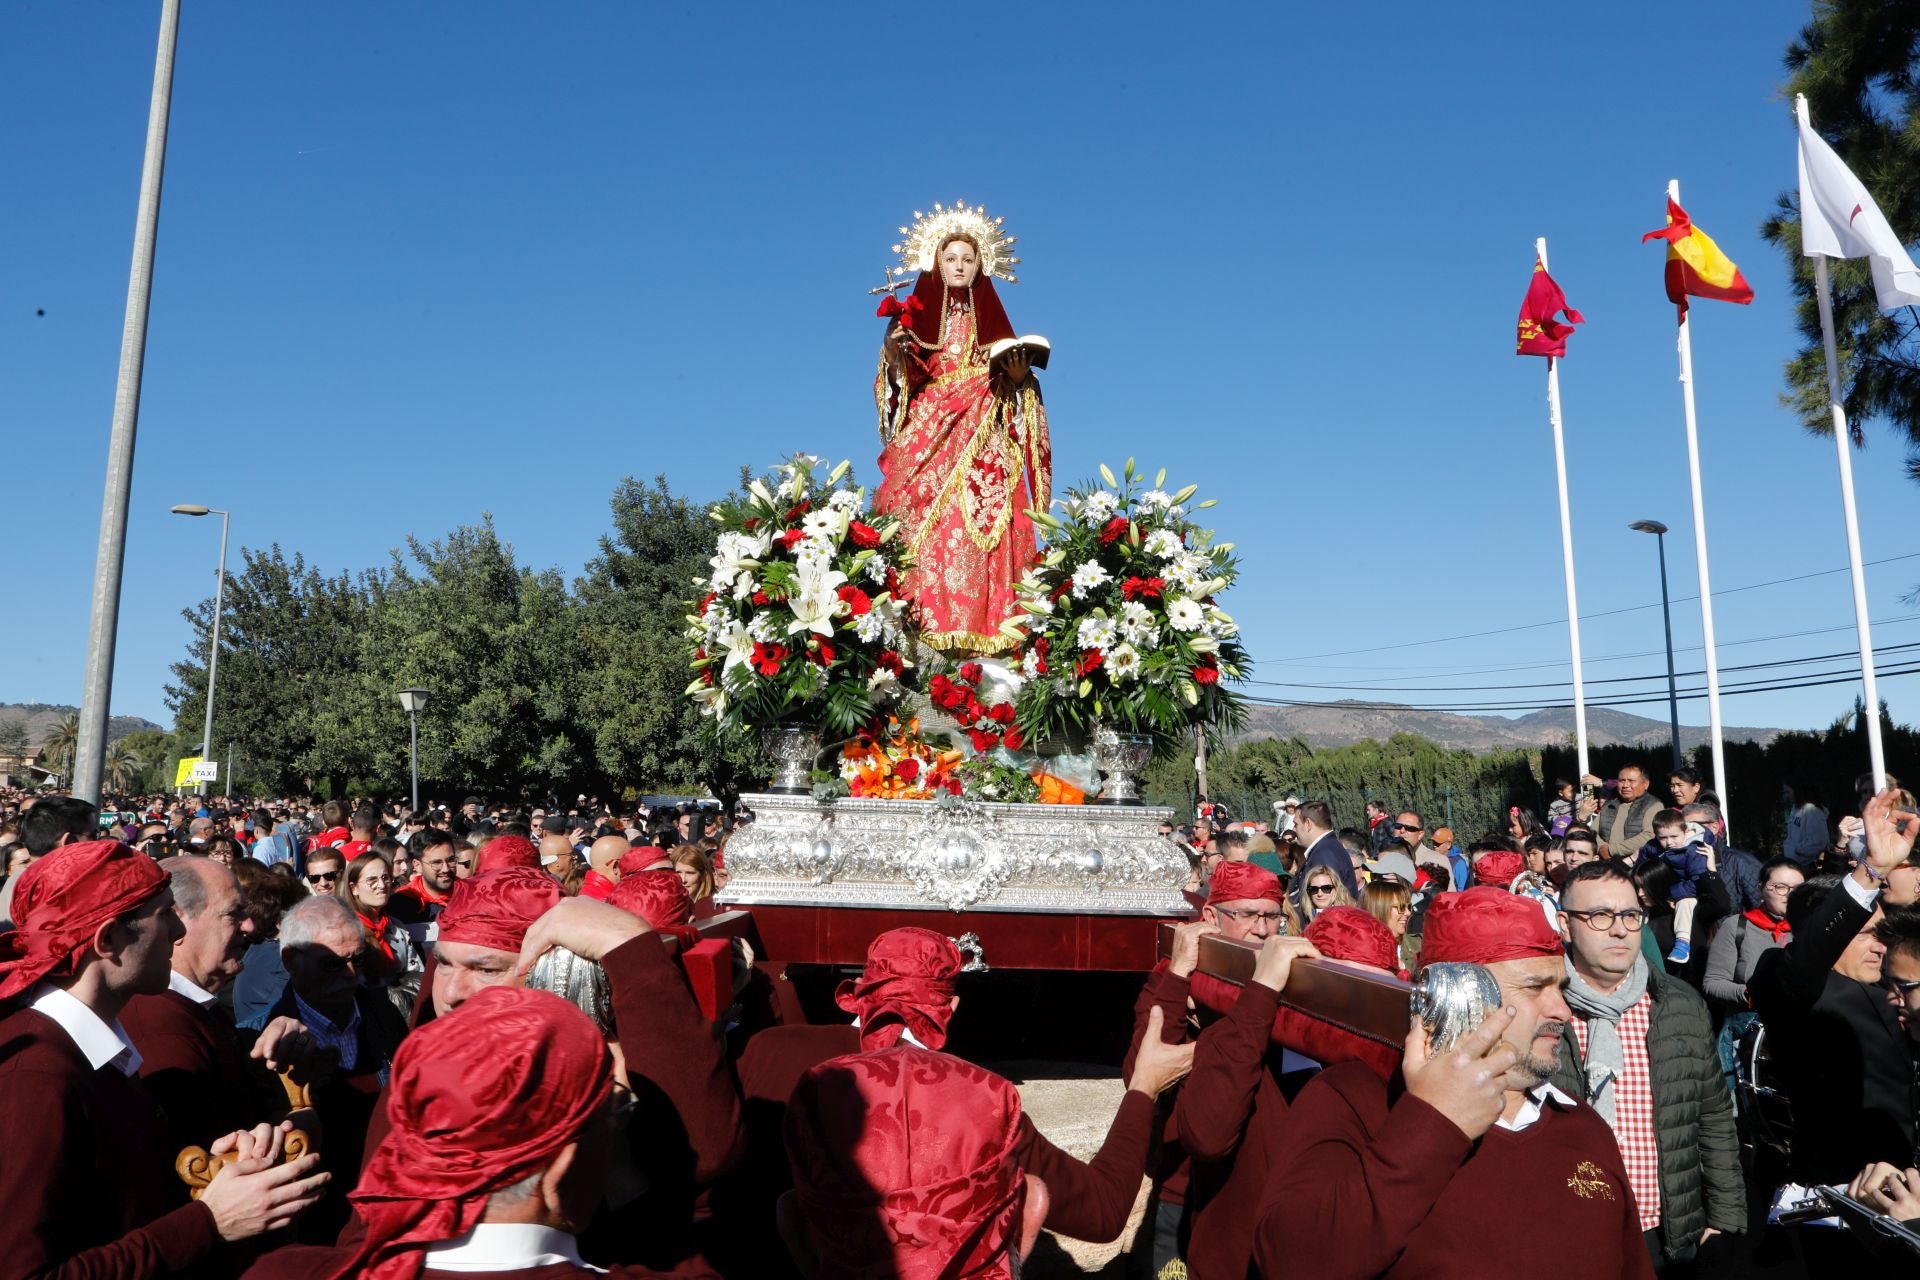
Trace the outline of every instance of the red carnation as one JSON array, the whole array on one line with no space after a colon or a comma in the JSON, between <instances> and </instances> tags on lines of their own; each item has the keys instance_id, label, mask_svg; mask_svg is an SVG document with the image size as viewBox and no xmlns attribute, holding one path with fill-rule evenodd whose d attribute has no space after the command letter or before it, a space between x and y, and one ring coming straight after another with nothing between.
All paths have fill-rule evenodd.
<instances>
[{"instance_id":1,"label":"red carnation","mask_svg":"<svg viewBox=\"0 0 1920 1280\"><path fill-rule=\"evenodd\" d=\"M837 656L837 652L834 646L824 639L815 638L812 642L815 651L812 657L823 666L831 664Z\"/></svg>"},{"instance_id":2,"label":"red carnation","mask_svg":"<svg viewBox=\"0 0 1920 1280\"><path fill-rule=\"evenodd\" d=\"M887 650L878 655L877 666L892 672L897 676L904 673L904 665L900 656L896 651Z\"/></svg>"},{"instance_id":3,"label":"red carnation","mask_svg":"<svg viewBox=\"0 0 1920 1280\"><path fill-rule=\"evenodd\" d=\"M751 602L757 606L764 606L770 603L770 598L764 590L756 590L751 597Z\"/></svg>"},{"instance_id":4,"label":"red carnation","mask_svg":"<svg viewBox=\"0 0 1920 1280\"><path fill-rule=\"evenodd\" d=\"M1034 645L1035 648L1043 658L1049 655L1050 647L1050 640L1046 635L1042 635L1035 638Z\"/></svg>"},{"instance_id":5,"label":"red carnation","mask_svg":"<svg viewBox=\"0 0 1920 1280\"><path fill-rule=\"evenodd\" d=\"M1105 655L1101 649L1092 649L1085 652L1079 660L1076 669L1076 675L1082 677L1086 676L1103 665Z\"/></svg>"},{"instance_id":6,"label":"red carnation","mask_svg":"<svg viewBox=\"0 0 1920 1280\"><path fill-rule=\"evenodd\" d=\"M810 500L803 499L787 512L784 519L789 523L801 517L810 510Z\"/></svg>"},{"instance_id":7,"label":"red carnation","mask_svg":"<svg viewBox=\"0 0 1920 1280\"><path fill-rule=\"evenodd\" d=\"M867 524L856 520L849 523L848 536L856 548L867 549L878 548L881 542L881 536L878 530Z\"/></svg>"},{"instance_id":8,"label":"red carnation","mask_svg":"<svg viewBox=\"0 0 1920 1280\"><path fill-rule=\"evenodd\" d=\"M1000 735L992 731L976 728L968 728L966 731L976 754L984 754L1000 744Z\"/></svg>"},{"instance_id":9,"label":"red carnation","mask_svg":"<svg viewBox=\"0 0 1920 1280\"><path fill-rule=\"evenodd\" d=\"M1019 729L1014 727L1008 727L1003 736L1004 745L1011 750L1019 750L1024 746L1025 738Z\"/></svg>"},{"instance_id":10,"label":"red carnation","mask_svg":"<svg viewBox=\"0 0 1920 1280\"><path fill-rule=\"evenodd\" d=\"M1145 597L1161 598L1166 581L1160 577L1151 577L1145 578L1133 576L1125 579L1122 587L1123 599L1129 601Z\"/></svg>"},{"instance_id":11,"label":"red carnation","mask_svg":"<svg viewBox=\"0 0 1920 1280\"><path fill-rule=\"evenodd\" d=\"M1192 668L1192 677L1197 683L1205 685L1213 685L1218 683L1220 674L1218 666L1210 660Z\"/></svg>"},{"instance_id":12,"label":"red carnation","mask_svg":"<svg viewBox=\"0 0 1920 1280\"><path fill-rule=\"evenodd\" d=\"M843 584L837 590L838 598L849 605L850 616L857 617L869 613L872 607L871 598L859 588L851 584Z\"/></svg>"},{"instance_id":13,"label":"red carnation","mask_svg":"<svg viewBox=\"0 0 1920 1280\"><path fill-rule=\"evenodd\" d=\"M786 645L756 642L753 649L751 659L752 664L761 675L770 677L777 674L781 663L789 656L790 652Z\"/></svg>"},{"instance_id":14,"label":"red carnation","mask_svg":"<svg viewBox=\"0 0 1920 1280\"><path fill-rule=\"evenodd\" d=\"M1001 703L988 708L986 713L989 719L1001 725L1007 725L1012 723L1015 717L1014 707L1008 703Z\"/></svg>"},{"instance_id":15,"label":"red carnation","mask_svg":"<svg viewBox=\"0 0 1920 1280\"><path fill-rule=\"evenodd\" d=\"M961 665L959 669L959 676L962 681L977 686L984 675L981 663L974 661L969 661Z\"/></svg>"},{"instance_id":16,"label":"red carnation","mask_svg":"<svg viewBox=\"0 0 1920 1280\"><path fill-rule=\"evenodd\" d=\"M804 530L798 529L790 529L777 536L775 540L781 544L784 549L791 550L801 542L806 536Z\"/></svg>"},{"instance_id":17,"label":"red carnation","mask_svg":"<svg viewBox=\"0 0 1920 1280\"><path fill-rule=\"evenodd\" d=\"M918 778L920 771L920 762L916 759L910 757L894 763L892 770L895 776L908 783L912 783Z\"/></svg>"},{"instance_id":18,"label":"red carnation","mask_svg":"<svg viewBox=\"0 0 1920 1280\"><path fill-rule=\"evenodd\" d=\"M1099 535L1102 544L1109 545L1127 533L1129 521L1124 517L1116 516L1111 518Z\"/></svg>"}]
</instances>

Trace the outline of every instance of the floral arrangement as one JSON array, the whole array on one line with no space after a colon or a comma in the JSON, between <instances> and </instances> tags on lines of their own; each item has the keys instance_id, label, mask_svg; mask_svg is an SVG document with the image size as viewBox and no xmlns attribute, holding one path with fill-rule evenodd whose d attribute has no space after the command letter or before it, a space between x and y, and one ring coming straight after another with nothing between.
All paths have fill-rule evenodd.
<instances>
[{"instance_id":1,"label":"floral arrangement","mask_svg":"<svg viewBox=\"0 0 1920 1280\"><path fill-rule=\"evenodd\" d=\"M1238 576L1231 543L1217 543L1187 516L1196 485L1167 494L1164 469L1146 489L1129 458L1121 480L1104 464L1099 470L1105 485L1074 489L1057 504L1063 513L1032 512L1042 538L1040 561L1018 587L1022 614L1006 623L1006 633L1019 640L1018 669L1025 681L1017 698L1017 728L1028 740L1083 740L1097 721L1120 731L1151 734L1167 750L1195 724L1216 728L1235 726L1245 718L1244 699L1221 681L1240 677L1251 667L1233 619L1215 602ZM1192 510L1214 506L1211 498Z\"/></svg>"},{"instance_id":2,"label":"floral arrangement","mask_svg":"<svg viewBox=\"0 0 1920 1280\"><path fill-rule=\"evenodd\" d=\"M980 697L984 670L978 661L960 663L955 679L943 673L935 673L928 682L928 696L933 705L953 716L967 737L975 755L985 755L1002 745L1013 751L1023 749L1025 737L1016 724L1016 707L1012 701L986 705Z\"/></svg>"},{"instance_id":3,"label":"floral arrangement","mask_svg":"<svg viewBox=\"0 0 1920 1280\"><path fill-rule=\"evenodd\" d=\"M775 485L753 479L741 496L716 505L710 513L719 530L710 578L695 581L707 590L688 617L686 635L696 676L686 693L728 729L765 728L792 721L816 724L848 737L877 718L900 696L910 678L918 624L910 604L899 597L899 573L908 567L899 519L869 512L866 492L845 482L851 463L842 460L822 482L814 474L824 459L801 454L775 469Z\"/></svg>"},{"instance_id":4,"label":"floral arrangement","mask_svg":"<svg viewBox=\"0 0 1920 1280\"><path fill-rule=\"evenodd\" d=\"M860 733L842 746L838 763L838 776L846 785L848 794L856 798L928 799L940 794L962 795L963 783L955 770L965 757L959 750L939 750L921 739L919 718L911 718L903 724L897 716L889 716L885 733Z\"/></svg>"}]
</instances>

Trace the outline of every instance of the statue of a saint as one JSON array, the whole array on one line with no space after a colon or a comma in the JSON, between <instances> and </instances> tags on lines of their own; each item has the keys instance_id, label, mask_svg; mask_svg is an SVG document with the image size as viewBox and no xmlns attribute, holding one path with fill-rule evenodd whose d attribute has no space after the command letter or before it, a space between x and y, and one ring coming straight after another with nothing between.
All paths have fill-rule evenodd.
<instances>
[{"instance_id":1,"label":"statue of a saint","mask_svg":"<svg viewBox=\"0 0 1920 1280\"><path fill-rule=\"evenodd\" d=\"M1051 452L1045 413L1026 349L1012 342L998 360L989 360L990 346L1016 337L992 282L995 276L1014 283L1011 238L979 208L960 205L917 217L898 251L906 268L920 272L906 303L889 296L880 311L890 318L875 385L883 450L878 461L883 478L874 498L875 509L899 515L916 562L902 589L923 611L927 643L942 650L972 655L997 653L1012 647L998 628L1016 610L1014 588L1035 559L1035 536L1027 509L1043 509L1051 502Z\"/></svg>"}]
</instances>

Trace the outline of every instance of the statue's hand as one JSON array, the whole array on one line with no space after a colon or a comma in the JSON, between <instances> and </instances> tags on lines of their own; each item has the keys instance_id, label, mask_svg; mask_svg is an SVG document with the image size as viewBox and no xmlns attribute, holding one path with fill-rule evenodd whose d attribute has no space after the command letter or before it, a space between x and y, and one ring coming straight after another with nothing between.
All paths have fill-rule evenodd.
<instances>
[{"instance_id":1,"label":"statue's hand","mask_svg":"<svg viewBox=\"0 0 1920 1280\"><path fill-rule=\"evenodd\" d=\"M1000 369L1008 387L1018 387L1027 380L1030 370L1030 362L1023 351L1017 348L1000 361Z\"/></svg>"}]
</instances>

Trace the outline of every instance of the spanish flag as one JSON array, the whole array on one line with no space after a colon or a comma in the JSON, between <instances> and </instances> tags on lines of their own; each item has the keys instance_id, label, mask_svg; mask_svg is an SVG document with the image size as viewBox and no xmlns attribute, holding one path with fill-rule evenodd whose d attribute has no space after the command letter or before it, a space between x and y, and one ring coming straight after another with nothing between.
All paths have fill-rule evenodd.
<instances>
[{"instance_id":1,"label":"spanish flag","mask_svg":"<svg viewBox=\"0 0 1920 1280\"><path fill-rule=\"evenodd\" d=\"M1584 322L1584 316L1568 305L1564 293L1537 258L1518 319L1516 354L1561 357L1565 355L1567 338L1574 332L1573 326ZM1566 317L1564 324L1558 317L1563 311Z\"/></svg>"},{"instance_id":2,"label":"spanish flag","mask_svg":"<svg viewBox=\"0 0 1920 1280\"><path fill-rule=\"evenodd\" d=\"M1744 304L1752 303L1754 294L1738 268L1701 229L1692 224L1687 213L1676 201L1668 198L1668 226L1643 235L1643 243L1659 237L1668 243L1665 278L1668 297L1677 305L1682 320L1687 315L1689 295Z\"/></svg>"}]
</instances>

